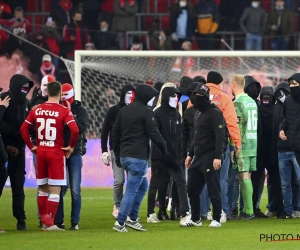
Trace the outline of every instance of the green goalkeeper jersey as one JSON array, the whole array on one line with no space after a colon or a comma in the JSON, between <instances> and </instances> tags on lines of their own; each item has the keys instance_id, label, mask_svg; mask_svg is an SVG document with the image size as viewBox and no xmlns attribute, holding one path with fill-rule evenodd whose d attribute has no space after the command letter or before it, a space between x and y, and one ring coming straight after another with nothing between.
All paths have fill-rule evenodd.
<instances>
[{"instance_id":1,"label":"green goalkeeper jersey","mask_svg":"<svg viewBox=\"0 0 300 250\"><path fill-rule=\"evenodd\" d=\"M236 111L238 119L238 125L240 130L242 143L242 148L238 158L245 157L253 157L257 155L257 133L258 113L258 109L256 104L254 100L246 94L240 94L235 98L234 104Z\"/></svg>"}]
</instances>

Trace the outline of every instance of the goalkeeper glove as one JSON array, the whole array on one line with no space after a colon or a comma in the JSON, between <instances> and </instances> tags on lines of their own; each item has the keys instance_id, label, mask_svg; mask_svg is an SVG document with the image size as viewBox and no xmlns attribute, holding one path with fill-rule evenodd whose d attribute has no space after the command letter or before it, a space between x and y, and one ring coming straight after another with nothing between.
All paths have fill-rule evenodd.
<instances>
[{"instance_id":1,"label":"goalkeeper glove","mask_svg":"<svg viewBox=\"0 0 300 250\"><path fill-rule=\"evenodd\" d=\"M104 152L102 155L102 160L105 165L109 166L110 164L111 158L109 154L107 153L109 152Z\"/></svg>"}]
</instances>

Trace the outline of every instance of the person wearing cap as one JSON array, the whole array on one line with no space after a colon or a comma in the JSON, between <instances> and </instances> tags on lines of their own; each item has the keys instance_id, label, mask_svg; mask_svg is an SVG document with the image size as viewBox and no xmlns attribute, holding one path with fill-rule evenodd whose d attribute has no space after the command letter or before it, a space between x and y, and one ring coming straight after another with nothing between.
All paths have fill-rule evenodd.
<instances>
[{"instance_id":1,"label":"person wearing cap","mask_svg":"<svg viewBox=\"0 0 300 250\"><path fill-rule=\"evenodd\" d=\"M195 114L194 139L185 162L185 165L188 169L188 186L187 190L192 212L191 219L185 226L202 226L202 223L200 215L200 194L202 191L205 184L206 184L213 208L213 219L209 227L221 227L220 221L222 209L222 202L220 180L220 169L222 165L224 147L228 144L226 133L224 118L222 113L218 107L210 101L210 92L209 87L202 83L199 83L193 93L193 107L198 110Z\"/></svg>"},{"instance_id":2,"label":"person wearing cap","mask_svg":"<svg viewBox=\"0 0 300 250\"><path fill-rule=\"evenodd\" d=\"M187 89L189 89L192 84L193 81L192 78L191 78L187 76L183 76L180 81L180 83L178 89L180 92L182 94L180 99L179 102L182 103L182 108L183 114L186 109L188 105L189 97L187 94Z\"/></svg>"},{"instance_id":3,"label":"person wearing cap","mask_svg":"<svg viewBox=\"0 0 300 250\"><path fill-rule=\"evenodd\" d=\"M84 50L96 50L94 43L90 43L92 42L85 44Z\"/></svg>"},{"instance_id":4,"label":"person wearing cap","mask_svg":"<svg viewBox=\"0 0 300 250\"><path fill-rule=\"evenodd\" d=\"M180 156L179 147L181 128L181 116L177 109L178 103L181 95L177 88L172 86L168 86L167 83L161 88L161 100L160 105L154 111L155 118L159 131L166 142L169 158L162 157L162 153L158 147L154 144L152 144L151 157L151 177L148 195L148 202L147 223L155 223L159 222L159 219L167 221L168 217L166 210L166 204L165 199L171 175L174 182L172 191L174 191L172 195L173 199L172 211L176 209L179 216L182 216L181 222L189 219L189 211L185 178L184 173L180 164ZM155 203L155 196L158 189L159 210L158 219L154 211ZM175 185L176 183L176 190L174 190ZM181 206L179 210L179 202Z\"/></svg>"},{"instance_id":5,"label":"person wearing cap","mask_svg":"<svg viewBox=\"0 0 300 250\"><path fill-rule=\"evenodd\" d=\"M8 164L7 168L11 183L13 216L17 219L17 230L27 230L25 210L24 206L25 200L24 188L25 178L25 143L20 132L20 128L30 111L31 107L29 101L26 97L33 85L33 81L32 81L23 75L16 74L11 77L8 91L1 94L1 99L3 100L8 96L11 98L10 103L5 112L3 118L0 122L0 130L4 144L8 153Z\"/></svg>"},{"instance_id":6,"label":"person wearing cap","mask_svg":"<svg viewBox=\"0 0 300 250\"><path fill-rule=\"evenodd\" d=\"M58 76L58 73L56 69L56 68L52 62L52 58L49 54L45 54L42 59L42 66L41 64L40 69L38 73L38 74L41 80L46 76L51 76L55 78L55 80Z\"/></svg>"},{"instance_id":7,"label":"person wearing cap","mask_svg":"<svg viewBox=\"0 0 300 250\"><path fill-rule=\"evenodd\" d=\"M238 127L237 118L236 112L232 101L228 95L222 92L222 87L223 77L219 72L215 71L210 71L207 76L207 85L210 89L210 96L211 102L215 104L222 112L229 132L230 137L233 141L236 153L238 154L241 146L241 137L240 132ZM222 223L226 222L228 216L230 216L230 208L228 202L228 174L230 162L230 150L228 145L225 156L220 173L220 178L222 198L222 208L223 208L221 221Z\"/></svg>"}]
</instances>

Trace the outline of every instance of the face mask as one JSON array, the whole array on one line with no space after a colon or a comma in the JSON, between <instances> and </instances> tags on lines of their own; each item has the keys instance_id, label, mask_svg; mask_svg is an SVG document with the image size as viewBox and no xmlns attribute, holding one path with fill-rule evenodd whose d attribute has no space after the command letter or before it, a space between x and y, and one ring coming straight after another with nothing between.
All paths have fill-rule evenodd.
<instances>
[{"instance_id":1,"label":"face mask","mask_svg":"<svg viewBox=\"0 0 300 250\"><path fill-rule=\"evenodd\" d=\"M180 1L179 4L179 5L181 8L186 7L187 3L185 2Z\"/></svg>"},{"instance_id":2,"label":"face mask","mask_svg":"<svg viewBox=\"0 0 300 250\"><path fill-rule=\"evenodd\" d=\"M29 87L22 87L21 89L21 93L26 96L27 95L29 91Z\"/></svg>"},{"instance_id":3,"label":"face mask","mask_svg":"<svg viewBox=\"0 0 300 250\"><path fill-rule=\"evenodd\" d=\"M47 89L47 85L42 84L41 87L41 91L43 96L47 96L48 94Z\"/></svg>"},{"instance_id":4,"label":"face mask","mask_svg":"<svg viewBox=\"0 0 300 250\"><path fill-rule=\"evenodd\" d=\"M276 93L277 99L276 97L277 101L278 101L282 103L284 103L284 102L286 98L287 95L288 97L289 93L290 92L281 90L280 91Z\"/></svg>"},{"instance_id":5,"label":"face mask","mask_svg":"<svg viewBox=\"0 0 300 250\"><path fill-rule=\"evenodd\" d=\"M68 101L71 105L74 101L74 91L72 87L70 90L67 90L69 86L66 86L66 88L63 84L62 89L62 93L65 94L67 93L68 94L61 97L62 103L65 106L67 106L67 102L65 101Z\"/></svg>"},{"instance_id":6,"label":"face mask","mask_svg":"<svg viewBox=\"0 0 300 250\"><path fill-rule=\"evenodd\" d=\"M300 86L296 86L294 87L290 86L290 93L292 97L296 99L300 98Z\"/></svg>"},{"instance_id":7,"label":"face mask","mask_svg":"<svg viewBox=\"0 0 300 250\"><path fill-rule=\"evenodd\" d=\"M193 104L195 109L197 109L202 112L203 111L210 105L210 100L205 96L196 96L195 94L194 99L194 104Z\"/></svg>"},{"instance_id":8,"label":"face mask","mask_svg":"<svg viewBox=\"0 0 300 250\"><path fill-rule=\"evenodd\" d=\"M275 6L275 9L278 10L283 10L284 8L284 6Z\"/></svg>"},{"instance_id":9,"label":"face mask","mask_svg":"<svg viewBox=\"0 0 300 250\"><path fill-rule=\"evenodd\" d=\"M128 105L132 103L133 101L133 91L127 91L125 95L125 100L124 101L126 105Z\"/></svg>"},{"instance_id":10,"label":"face mask","mask_svg":"<svg viewBox=\"0 0 300 250\"><path fill-rule=\"evenodd\" d=\"M43 65L45 68L49 68L50 67L52 63L47 61L45 61L44 60Z\"/></svg>"},{"instance_id":11,"label":"face mask","mask_svg":"<svg viewBox=\"0 0 300 250\"><path fill-rule=\"evenodd\" d=\"M109 29L107 27L105 28L101 28L101 32L105 32Z\"/></svg>"},{"instance_id":12,"label":"face mask","mask_svg":"<svg viewBox=\"0 0 300 250\"><path fill-rule=\"evenodd\" d=\"M147 105L148 107L152 107L155 99L155 97L152 98L152 99L148 101Z\"/></svg>"},{"instance_id":13,"label":"face mask","mask_svg":"<svg viewBox=\"0 0 300 250\"><path fill-rule=\"evenodd\" d=\"M176 108L178 103L178 99L177 95L174 97L169 97L169 106L173 108Z\"/></svg>"},{"instance_id":14,"label":"face mask","mask_svg":"<svg viewBox=\"0 0 300 250\"><path fill-rule=\"evenodd\" d=\"M161 41L162 39L164 42L165 38L166 37L160 36L159 36L159 40Z\"/></svg>"},{"instance_id":15,"label":"face mask","mask_svg":"<svg viewBox=\"0 0 300 250\"><path fill-rule=\"evenodd\" d=\"M195 102L195 96L193 95L191 95L190 98L191 103L194 104Z\"/></svg>"},{"instance_id":16,"label":"face mask","mask_svg":"<svg viewBox=\"0 0 300 250\"><path fill-rule=\"evenodd\" d=\"M252 2L252 4L251 4L253 8L258 8L259 7L259 3L257 2Z\"/></svg>"},{"instance_id":17,"label":"face mask","mask_svg":"<svg viewBox=\"0 0 300 250\"><path fill-rule=\"evenodd\" d=\"M263 96L261 99L261 104L264 105L271 105L273 102L273 97L271 96Z\"/></svg>"}]
</instances>

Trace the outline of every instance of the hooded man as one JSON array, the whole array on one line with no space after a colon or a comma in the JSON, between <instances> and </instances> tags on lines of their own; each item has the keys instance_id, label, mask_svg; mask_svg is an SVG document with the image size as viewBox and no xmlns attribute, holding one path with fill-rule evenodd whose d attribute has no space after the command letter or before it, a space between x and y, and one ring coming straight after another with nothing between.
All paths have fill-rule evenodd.
<instances>
[{"instance_id":1,"label":"hooded man","mask_svg":"<svg viewBox=\"0 0 300 250\"><path fill-rule=\"evenodd\" d=\"M245 77L244 75L245 83L244 92L250 97L254 100L258 107L257 126L257 163L259 163L260 162L262 157L264 157L262 153L261 147L262 137L262 130L261 119L260 106L261 102L258 98L259 95L261 90L261 86L259 82L251 76L250 75L246 75ZM255 170L251 174L251 178L253 189L253 202L255 217L258 218L266 218L265 214L259 208L259 203L261 195L263 190L264 184L264 168L262 169L258 168L260 167L264 167L260 164L257 164L256 172Z\"/></svg>"},{"instance_id":2,"label":"hooded man","mask_svg":"<svg viewBox=\"0 0 300 250\"><path fill-rule=\"evenodd\" d=\"M24 192L25 174L25 143L20 133L20 128L30 110L30 103L26 97L28 93L33 86L33 82L25 76L18 74L12 76L10 80L9 91L1 93L1 100L8 96L11 98L10 103L5 112L2 121L0 121L0 129L5 147L8 152L8 173L11 182L13 210L13 215L17 220L17 230L27 230L26 223L25 224L26 217L24 209L25 196Z\"/></svg>"},{"instance_id":3,"label":"hooded man","mask_svg":"<svg viewBox=\"0 0 300 250\"><path fill-rule=\"evenodd\" d=\"M81 183L82 157L86 152L86 141L85 134L88 121L88 114L86 109L82 106L80 101L75 100L74 94L74 90L72 85L68 83L64 83L62 86L62 98L61 96L62 103L65 107L69 107L74 117L79 130L79 136L75 145L73 152L70 157L66 160L66 164L68 176L68 186L63 186L61 191L59 207L58 208L55 219L55 224L59 227L64 229L64 213L63 197L66 193L69 185L71 192L71 225L70 230L78 230L79 226L78 224L80 219L81 205ZM65 146L69 146L70 140L71 132L69 128L65 127L64 132L64 142Z\"/></svg>"},{"instance_id":4,"label":"hooded man","mask_svg":"<svg viewBox=\"0 0 300 250\"><path fill-rule=\"evenodd\" d=\"M173 199L178 200L177 207L173 200L172 211L176 208L178 213L182 216L182 220L186 220L189 216L189 210L187 197L186 182L183 170L180 164L180 156L179 147L181 127L181 116L177 110L178 102L180 98L180 93L176 87L163 87L161 93L161 104L154 112L155 118L159 131L166 142L169 155L169 159L162 158L162 153L156 145L152 145L151 160L151 177L148 195L148 206L147 223L158 223L160 218L164 220L168 218L166 210L165 198L171 175L176 186L176 189L178 198L175 199L173 194ZM159 206L158 219L154 211L155 205L155 196L159 186L158 198L159 202ZM179 213L179 203L181 204L181 209Z\"/></svg>"},{"instance_id":5,"label":"hooded man","mask_svg":"<svg viewBox=\"0 0 300 250\"><path fill-rule=\"evenodd\" d=\"M300 169L291 145L291 142L288 130L287 133L288 140L283 140L278 136L279 132L279 125L283 122L285 118L283 114L283 107L286 99L290 94L290 88L288 82L281 82L277 87L274 94L276 102L274 110L273 120L272 149L272 162L278 163L280 177L279 182L281 185L282 198L281 203L283 202L284 211L279 211L271 210L269 207L265 214L270 217L275 216L275 211L278 219L286 219L294 217L299 217L299 211L293 208L299 206L295 206L294 201L300 201ZM293 178L295 181L295 185L293 185ZM294 178L291 176L294 175Z\"/></svg>"},{"instance_id":6,"label":"hooded man","mask_svg":"<svg viewBox=\"0 0 300 250\"><path fill-rule=\"evenodd\" d=\"M195 136L184 165L188 168L188 196L190 200L191 209L192 213L191 220L183 225L181 226L202 226L202 222L200 216L200 194L202 191L205 184L206 184L213 208L213 220L209 226L210 227L221 227L220 221L222 209L222 202L220 182L220 170L223 158L224 144L227 140L226 135L224 118L222 113L216 105L212 104L210 100L210 90L206 85L199 83L193 93L194 97L194 107L197 111L194 118L195 124Z\"/></svg>"},{"instance_id":7,"label":"hooded man","mask_svg":"<svg viewBox=\"0 0 300 250\"><path fill-rule=\"evenodd\" d=\"M150 151L149 144L149 139L158 146L163 156L167 158L167 151L166 144L158 130L153 111L150 108L153 104L155 97L158 93L158 91L148 85L142 84L136 88L136 97L134 103L124 107L120 110L113 128L112 135L112 149L115 152L117 165L124 168L127 173L128 178L127 185L124 195L120 205L120 211L118 215L118 218L114 225L113 230L120 232L127 232L125 225L139 231L147 231L138 221L138 214L141 203L148 188L147 174L148 168L148 160Z\"/></svg>"},{"instance_id":8,"label":"hooded man","mask_svg":"<svg viewBox=\"0 0 300 250\"><path fill-rule=\"evenodd\" d=\"M131 104L134 100L135 94L135 89L132 84L124 85L122 89L119 103L109 108L106 114L102 127L101 140L102 156L102 160L105 165L110 166L110 162L112 162L112 166L114 179L114 203L113 210L112 214L115 219L117 219L120 208L120 204L123 197L123 188L125 180L124 169L117 167L115 159L115 155L112 149L112 130L116 119L120 110L127 105ZM108 138L110 145L110 150L111 155L109 155L108 150L107 143L108 145Z\"/></svg>"},{"instance_id":9,"label":"hooded man","mask_svg":"<svg viewBox=\"0 0 300 250\"><path fill-rule=\"evenodd\" d=\"M184 112L186 109L188 104L189 98L189 96L187 94L187 89L189 89L193 82L192 78L191 78L187 76L183 76L180 81L179 90L181 94L182 94L180 99L179 102L182 103L182 111Z\"/></svg>"}]
</instances>

